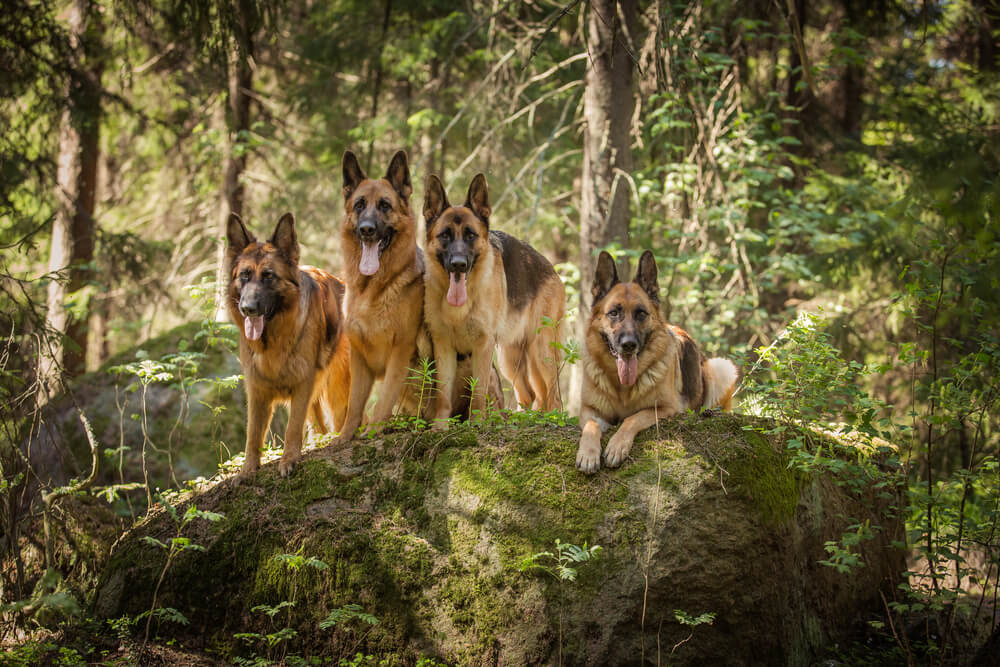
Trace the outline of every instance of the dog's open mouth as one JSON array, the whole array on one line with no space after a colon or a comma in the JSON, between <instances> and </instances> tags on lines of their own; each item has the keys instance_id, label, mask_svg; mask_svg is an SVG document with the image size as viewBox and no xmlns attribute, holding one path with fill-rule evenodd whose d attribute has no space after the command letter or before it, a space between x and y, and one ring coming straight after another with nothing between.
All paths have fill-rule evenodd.
<instances>
[{"instance_id":1,"label":"dog's open mouth","mask_svg":"<svg viewBox=\"0 0 1000 667\"><path fill-rule=\"evenodd\" d=\"M617 370L620 382L623 386L629 387L635 384L637 377L637 355L633 355L628 357L619 356L616 357Z\"/></svg>"},{"instance_id":2,"label":"dog's open mouth","mask_svg":"<svg viewBox=\"0 0 1000 667\"><path fill-rule=\"evenodd\" d=\"M362 251L361 258L359 264L359 270L362 275L369 276L373 275L378 271L380 264L380 256L388 247L392 239L394 231L388 227L379 241L361 241Z\"/></svg>"},{"instance_id":3,"label":"dog's open mouth","mask_svg":"<svg viewBox=\"0 0 1000 667\"><path fill-rule=\"evenodd\" d=\"M637 380L637 358L638 352L630 356L625 357L620 352L612 343L610 338L606 334L602 333L602 337L608 348L610 354L615 358L619 380L622 386L631 387Z\"/></svg>"},{"instance_id":4,"label":"dog's open mouth","mask_svg":"<svg viewBox=\"0 0 1000 667\"><path fill-rule=\"evenodd\" d=\"M447 300L450 305L456 307L464 305L467 300L467 291L466 287L467 273L449 272L449 288L447 294Z\"/></svg>"},{"instance_id":5,"label":"dog's open mouth","mask_svg":"<svg viewBox=\"0 0 1000 667\"><path fill-rule=\"evenodd\" d=\"M244 327L244 331L247 338L254 341L258 340L263 336L264 324L265 319L263 315L258 316L245 316Z\"/></svg>"}]
</instances>

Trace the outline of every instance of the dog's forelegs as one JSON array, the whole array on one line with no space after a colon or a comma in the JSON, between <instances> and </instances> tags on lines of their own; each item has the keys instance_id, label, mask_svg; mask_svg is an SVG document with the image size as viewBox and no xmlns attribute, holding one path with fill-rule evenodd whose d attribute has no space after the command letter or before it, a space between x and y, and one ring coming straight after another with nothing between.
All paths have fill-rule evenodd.
<instances>
[{"instance_id":1,"label":"dog's forelegs","mask_svg":"<svg viewBox=\"0 0 1000 667\"><path fill-rule=\"evenodd\" d=\"M611 437L605 452L605 464L610 467L617 467L622 464L628 455L635 437L638 433L655 424L658 416L657 411L653 409L645 409L634 414L624 420L616 433ZM666 416L661 413L660 416Z\"/></svg>"},{"instance_id":2,"label":"dog's forelegs","mask_svg":"<svg viewBox=\"0 0 1000 667\"><path fill-rule=\"evenodd\" d=\"M435 366L437 378L437 392L435 413L434 430L445 430L450 424L450 419L452 408L452 396L457 373L457 355L455 349L444 340L435 341Z\"/></svg>"},{"instance_id":3,"label":"dog's forelegs","mask_svg":"<svg viewBox=\"0 0 1000 667\"><path fill-rule=\"evenodd\" d=\"M279 472L282 477L287 477L301 459L301 454L304 426L312 398L314 383L311 381L302 383L297 392L293 394L289 407L289 416L285 434L285 440L282 457L279 462Z\"/></svg>"},{"instance_id":4,"label":"dog's forelegs","mask_svg":"<svg viewBox=\"0 0 1000 667\"><path fill-rule=\"evenodd\" d=\"M576 467L581 471L587 473L595 473L600 469L601 447L601 437L602 429L596 413L590 407L582 406L579 421L583 426L576 459Z\"/></svg>"},{"instance_id":5,"label":"dog's forelegs","mask_svg":"<svg viewBox=\"0 0 1000 667\"><path fill-rule=\"evenodd\" d=\"M248 387L248 413L246 442L244 463L237 479L241 481L247 478L260 468L260 453L262 448L265 432L270 422L273 409L273 401L271 396L262 392L252 392Z\"/></svg>"},{"instance_id":6,"label":"dog's forelegs","mask_svg":"<svg viewBox=\"0 0 1000 667\"><path fill-rule=\"evenodd\" d=\"M341 446L351 441L362 421L366 404L374 381L374 375L361 354L353 348L350 353L351 382L348 403L347 415L334 446Z\"/></svg>"},{"instance_id":7,"label":"dog's forelegs","mask_svg":"<svg viewBox=\"0 0 1000 667\"><path fill-rule=\"evenodd\" d=\"M409 365L415 350L415 344L396 346L392 348L386 367L384 378L380 389L379 396L373 411L372 420L375 429L378 429L380 424L386 421L391 417L394 407L400 398L403 387L409 371Z\"/></svg>"}]
</instances>

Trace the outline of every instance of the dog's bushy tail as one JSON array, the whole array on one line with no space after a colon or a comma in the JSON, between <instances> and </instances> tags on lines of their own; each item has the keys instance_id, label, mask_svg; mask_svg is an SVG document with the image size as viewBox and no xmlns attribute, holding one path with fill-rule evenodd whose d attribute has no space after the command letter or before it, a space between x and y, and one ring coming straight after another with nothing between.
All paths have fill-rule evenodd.
<instances>
[{"instance_id":1,"label":"dog's bushy tail","mask_svg":"<svg viewBox=\"0 0 1000 667\"><path fill-rule=\"evenodd\" d=\"M719 407L725 410L731 409L733 396L738 378L738 371L736 367L731 361L721 358L712 358L703 362L702 369L704 384L704 395L703 408L708 409Z\"/></svg>"}]
</instances>

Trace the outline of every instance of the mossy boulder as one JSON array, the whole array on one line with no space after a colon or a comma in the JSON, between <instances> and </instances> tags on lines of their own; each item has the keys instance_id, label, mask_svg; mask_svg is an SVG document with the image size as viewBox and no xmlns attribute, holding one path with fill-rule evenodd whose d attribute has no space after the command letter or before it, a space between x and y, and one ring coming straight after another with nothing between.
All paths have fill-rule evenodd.
<instances>
[{"instance_id":1,"label":"mossy boulder","mask_svg":"<svg viewBox=\"0 0 1000 667\"><path fill-rule=\"evenodd\" d=\"M224 514L219 522L192 520L183 533L206 550L184 552L172 561L159 589L157 605L181 611L191 625L160 625L158 632L225 659L267 650L234 634L294 628L296 636L271 652L336 658L362 652L409 665L426 655L451 664L810 664L835 642L843 641L881 609L879 591L892 588L904 566L902 554L888 545L902 536L899 521L883 517L881 500L854 497L830 480L790 469L784 443L759 431L761 423L743 416L688 416L662 422L641 436L623 468L587 477L574 469L578 427L537 423L455 427L449 433L404 432L357 443L352 451L312 450L290 478L281 480L273 463L243 486L224 481L188 496L181 504ZM92 605L99 616L113 618L148 611L166 559L163 550L142 539L148 536L166 542L177 533L177 523L161 509L121 539L114 550ZM562 581L541 570L521 571L526 556L555 549L555 540L604 547L598 560L576 564L576 581ZM877 537L859 546L866 565L844 575L820 564L826 540L837 539L855 519L880 525ZM378 618L378 625L347 619L321 630L330 613L350 604ZM303 566L295 571L275 555L297 554L322 560L329 568ZM675 609L695 617L707 611L716 614L714 622L691 627L677 622ZM255 605L274 605L292 601L271 618Z\"/></svg>"}]
</instances>

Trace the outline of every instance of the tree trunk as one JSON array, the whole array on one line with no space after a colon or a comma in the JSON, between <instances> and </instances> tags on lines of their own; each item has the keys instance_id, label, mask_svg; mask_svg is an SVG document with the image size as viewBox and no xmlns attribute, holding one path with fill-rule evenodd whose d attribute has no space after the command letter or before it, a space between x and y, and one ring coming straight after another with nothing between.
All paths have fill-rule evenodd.
<instances>
[{"instance_id":1,"label":"tree trunk","mask_svg":"<svg viewBox=\"0 0 1000 667\"><path fill-rule=\"evenodd\" d=\"M592 0L587 21L587 47L589 56L585 79L582 190L580 210L581 332L590 303L590 289L598 250L613 242L627 248L630 213L630 183L626 177L633 169L630 132L634 105L632 50L629 41L635 35L637 13L635 0ZM620 275L627 276L627 266L621 266ZM624 16L625 26L620 23Z\"/></svg>"},{"instance_id":2,"label":"tree trunk","mask_svg":"<svg viewBox=\"0 0 1000 667\"><path fill-rule=\"evenodd\" d=\"M58 204L53 225L50 251L49 272L64 274L49 284L47 299L47 326L56 336L41 357L39 372L42 383L42 397L51 396L59 390L63 373L68 377L80 375L86 367L88 317L86 311L72 318L67 309L67 297L85 286L90 276L93 257L95 228L94 211L96 195L101 107L101 77L103 64L99 54L103 31L99 9L89 0L74 0L69 13L69 34L72 59L60 134L56 198Z\"/></svg>"},{"instance_id":3,"label":"tree trunk","mask_svg":"<svg viewBox=\"0 0 1000 667\"><path fill-rule=\"evenodd\" d=\"M843 104L843 109L841 117L841 129L853 139L860 140L863 116L864 70L861 65L851 62L846 65L841 81L841 97ZM858 11L855 0L843 0L844 20L846 27L856 30L863 30L863 26L859 26Z\"/></svg>"},{"instance_id":4,"label":"tree trunk","mask_svg":"<svg viewBox=\"0 0 1000 667\"><path fill-rule=\"evenodd\" d=\"M216 235L218 240L217 257L216 306L216 318L224 320L229 318L224 303L228 278L225 260L226 252L226 226L231 213L244 216L245 188L241 178L247 167L247 136L250 129L250 111L253 80L253 64L255 56L255 36L246 24L243 16L234 38L235 42L228 64L228 111L226 121L229 137L229 142L223 186L223 209Z\"/></svg>"}]
</instances>

